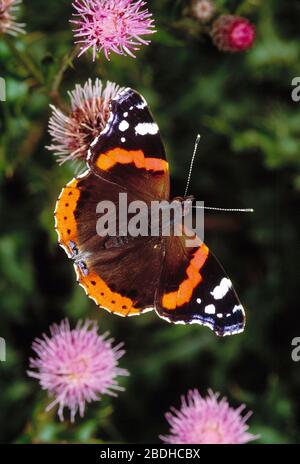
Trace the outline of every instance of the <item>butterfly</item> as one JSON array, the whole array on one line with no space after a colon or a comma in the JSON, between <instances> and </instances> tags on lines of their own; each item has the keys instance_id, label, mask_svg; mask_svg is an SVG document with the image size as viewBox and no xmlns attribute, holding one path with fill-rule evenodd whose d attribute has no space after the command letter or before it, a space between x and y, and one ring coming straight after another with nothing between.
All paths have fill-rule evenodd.
<instances>
[{"instance_id":1,"label":"butterfly","mask_svg":"<svg viewBox=\"0 0 300 464\"><path fill-rule=\"evenodd\" d=\"M222 267L206 245L201 242L191 248L186 246L187 232L183 229L181 236L115 237L102 236L97 233L97 203L107 199L118 207L119 193L127 193L129 201L141 200L145 202L170 200L170 182L169 167L159 129L144 98L134 90L128 88L119 92L111 102L109 119L104 129L91 144L87 160L87 170L67 184L59 196L55 211L55 224L60 244L73 261L78 282L99 307L119 316L136 316L154 309L159 316L169 322L177 324L190 324L195 323L211 328L218 337L241 333L245 325L245 312L230 281Z\"/></svg>"}]
</instances>

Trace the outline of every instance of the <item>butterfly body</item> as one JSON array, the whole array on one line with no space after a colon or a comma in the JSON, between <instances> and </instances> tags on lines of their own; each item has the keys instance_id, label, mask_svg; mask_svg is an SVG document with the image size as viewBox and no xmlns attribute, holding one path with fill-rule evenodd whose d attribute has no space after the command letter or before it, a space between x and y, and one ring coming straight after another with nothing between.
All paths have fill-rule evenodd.
<instances>
[{"instance_id":1,"label":"butterfly body","mask_svg":"<svg viewBox=\"0 0 300 464\"><path fill-rule=\"evenodd\" d=\"M92 143L87 161L88 169L83 175L72 180L63 190L57 202L55 214L59 242L73 261L79 283L98 306L121 316L134 316L150 310L155 310L159 316L169 322L187 324L196 323L209 327L219 336L229 335L242 332L245 324L245 314L231 283L223 269L205 244L196 238L194 246L187 247L188 230L183 227L178 237L173 226L170 234L164 236L160 227L158 234L129 234L124 225L132 216L120 202L120 198L126 197L128 204L141 201L149 208L141 217L142 222L151 210L153 203L160 203L162 212L167 212L175 201L182 206L193 198L177 198L170 203L170 186L169 167L157 124L155 123L144 98L131 89L125 89L111 102L110 117L104 130ZM116 233L112 235L103 235L97 226L97 204L107 200L115 206L116 214L111 220ZM182 216L188 215L188 210L182 208ZM152 231L151 222L146 231Z\"/></svg>"}]
</instances>

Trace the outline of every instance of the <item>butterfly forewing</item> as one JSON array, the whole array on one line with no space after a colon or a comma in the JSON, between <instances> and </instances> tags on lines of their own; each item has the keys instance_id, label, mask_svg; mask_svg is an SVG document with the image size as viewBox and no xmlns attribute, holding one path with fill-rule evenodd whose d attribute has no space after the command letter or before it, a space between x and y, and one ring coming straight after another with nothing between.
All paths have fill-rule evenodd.
<instances>
[{"instance_id":1,"label":"butterfly forewing","mask_svg":"<svg viewBox=\"0 0 300 464\"><path fill-rule=\"evenodd\" d=\"M245 323L245 314L231 283L224 270L206 245L199 241L199 245L191 248L186 246L186 237L171 237L166 239L165 258L159 289L156 296L156 309L159 316L173 323L191 324L196 323L209 327L219 336L232 335L243 331Z\"/></svg>"},{"instance_id":2,"label":"butterfly forewing","mask_svg":"<svg viewBox=\"0 0 300 464\"><path fill-rule=\"evenodd\" d=\"M143 193L144 198L169 199L169 167L166 157L158 126L154 121L147 104L142 96L130 89L124 89L110 104L110 115L107 125L104 130L91 146L88 163L91 169L97 175L121 185L134 192Z\"/></svg>"}]
</instances>

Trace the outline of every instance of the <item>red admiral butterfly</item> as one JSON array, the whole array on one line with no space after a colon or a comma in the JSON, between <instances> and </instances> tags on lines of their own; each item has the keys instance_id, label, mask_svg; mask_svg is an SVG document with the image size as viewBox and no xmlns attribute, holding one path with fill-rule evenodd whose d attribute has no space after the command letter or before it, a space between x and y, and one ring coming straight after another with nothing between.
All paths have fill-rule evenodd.
<instances>
[{"instance_id":1,"label":"red admiral butterfly","mask_svg":"<svg viewBox=\"0 0 300 464\"><path fill-rule=\"evenodd\" d=\"M103 237L96 234L96 205L103 200L110 200L118 207L119 193L127 193L129 201L140 200L147 202L154 200L169 200L170 190L169 168L159 130L143 97L131 89L124 89L111 102L109 119L105 128L91 145L87 162L88 170L82 175L74 179L63 189L57 202L55 214L59 243L73 260L79 284L84 288L87 294L96 304L112 313L122 316L133 316L154 309L160 317L170 322L185 324L197 323L208 327L220 336L230 335L242 332L245 324L245 312L224 270L204 243L189 249L185 244L186 236L155 237L117 238Z\"/></svg>"}]
</instances>

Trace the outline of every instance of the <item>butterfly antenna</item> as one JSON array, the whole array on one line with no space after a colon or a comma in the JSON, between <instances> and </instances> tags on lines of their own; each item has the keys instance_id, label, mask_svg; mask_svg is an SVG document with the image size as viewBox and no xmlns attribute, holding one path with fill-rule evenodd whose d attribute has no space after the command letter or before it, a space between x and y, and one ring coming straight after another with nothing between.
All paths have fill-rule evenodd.
<instances>
[{"instance_id":1,"label":"butterfly antenna","mask_svg":"<svg viewBox=\"0 0 300 464\"><path fill-rule=\"evenodd\" d=\"M201 134L198 134L196 139L192 158L189 171L184 197L186 197L187 196L191 180L191 179L194 163L196 156L198 148L199 143L201 138ZM197 208L200 209L218 211L229 212L254 213L254 209L250 208L243 209L227 208L214 207L206 206L193 206L193 208Z\"/></svg>"},{"instance_id":2,"label":"butterfly antenna","mask_svg":"<svg viewBox=\"0 0 300 464\"><path fill-rule=\"evenodd\" d=\"M203 206L193 206L193 208L208 210L218 211L229 212L236 212L249 213L253 213L254 211L254 209L250 208L243 209L227 208L212 207L208 206L209 207Z\"/></svg>"},{"instance_id":3,"label":"butterfly antenna","mask_svg":"<svg viewBox=\"0 0 300 464\"><path fill-rule=\"evenodd\" d=\"M198 134L195 143L194 150L191 162L186 186L184 197L186 197L189 189L192 173L194 163L197 152L198 146L201 138L200 134Z\"/></svg>"}]
</instances>

